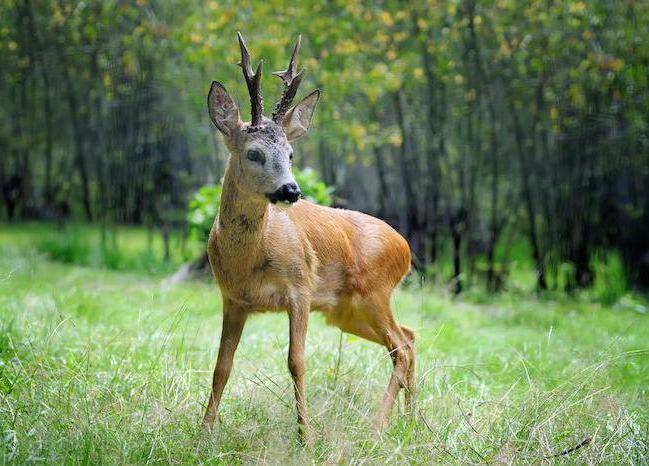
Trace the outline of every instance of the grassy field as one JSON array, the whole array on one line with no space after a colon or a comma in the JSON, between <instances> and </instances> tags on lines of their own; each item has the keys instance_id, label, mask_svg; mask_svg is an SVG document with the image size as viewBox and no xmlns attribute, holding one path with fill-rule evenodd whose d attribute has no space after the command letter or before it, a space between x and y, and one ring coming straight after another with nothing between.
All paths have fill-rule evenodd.
<instances>
[{"instance_id":1,"label":"grassy field","mask_svg":"<svg viewBox=\"0 0 649 466\"><path fill-rule=\"evenodd\" d=\"M286 365L288 334L286 315L263 314L249 320L235 362L235 368L222 403L217 431L205 433L198 427L208 392L220 328L220 299L214 284L197 282L166 287L161 268L154 273L113 270L89 262L83 266L49 260L20 229L0 227L0 420L3 463L148 463L413 463L649 463L649 314L644 301L627 297L612 308L593 303L587 296L550 299L510 293L496 297L468 295L464 300L453 300L443 291L411 285L398 291L393 303L399 321L416 329L419 390L416 417L408 418L397 408L388 431L379 435L370 427L392 366L384 349L325 326L321 315L313 314L309 328L307 390L317 443L309 450L297 444L292 387Z\"/></svg>"}]
</instances>

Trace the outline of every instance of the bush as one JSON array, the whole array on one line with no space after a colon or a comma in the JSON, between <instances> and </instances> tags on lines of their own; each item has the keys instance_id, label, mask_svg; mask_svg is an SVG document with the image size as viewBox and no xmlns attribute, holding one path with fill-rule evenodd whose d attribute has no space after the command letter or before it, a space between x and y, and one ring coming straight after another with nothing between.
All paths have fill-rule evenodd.
<instances>
[{"instance_id":1,"label":"bush","mask_svg":"<svg viewBox=\"0 0 649 466\"><path fill-rule=\"evenodd\" d=\"M616 303L625 295L628 290L628 286L624 266L620 254L616 251L606 251L594 255L591 262L591 266L595 274L593 290L595 296L598 301L604 305L610 306Z\"/></svg>"},{"instance_id":2,"label":"bush","mask_svg":"<svg viewBox=\"0 0 649 466\"><path fill-rule=\"evenodd\" d=\"M72 264L89 265L90 248L87 241L77 234L56 234L51 237L38 243L37 248L39 251L45 254L52 260L65 263Z\"/></svg>"},{"instance_id":3,"label":"bush","mask_svg":"<svg viewBox=\"0 0 649 466\"><path fill-rule=\"evenodd\" d=\"M302 170L294 169L294 175L304 198L314 203L326 206L330 206L333 201L333 194L334 188L327 185L321 180L318 172L310 167L308 167Z\"/></svg>"},{"instance_id":4,"label":"bush","mask_svg":"<svg viewBox=\"0 0 649 466\"><path fill-rule=\"evenodd\" d=\"M49 232L47 238L36 242L36 247L38 251L46 255L50 260L65 263L111 270L146 272L152 274L168 272L174 268L177 264L169 263L163 258L161 251L157 251L146 245L146 234L143 228L124 235L121 248L114 239L105 243L100 240L100 234L97 229L87 226L72 226L61 230Z\"/></svg>"},{"instance_id":5,"label":"bush","mask_svg":"<svg viewBox=\"0 0 649 466\"><path fill-rule=\"evenodd\" d=\"M220 185L207 185L200 188L192 197L189 202L187 219L191 236L200 241L206 241L209 235L214 220L219 210L221 194L222 189Z\"/></svg>"},{"instance_id":6,"label":"bush","mask_svg":"<svg viewBox=\"0 0 649 466\"><path fill-rule=\"evenodd\" d=\"M222 187L219 185L207 185L200 188L192 197L189 201L187 219L189 225L190 235L195 239L203 242L207 240L214 220L219 210ZM315 170L308 167L302 170L294 169L294 176L302 192L302 196L306 199L317 204L329 206L333 203L333 188L325 184L320 178L319 173Z\"/></svg>"}]
</instances>

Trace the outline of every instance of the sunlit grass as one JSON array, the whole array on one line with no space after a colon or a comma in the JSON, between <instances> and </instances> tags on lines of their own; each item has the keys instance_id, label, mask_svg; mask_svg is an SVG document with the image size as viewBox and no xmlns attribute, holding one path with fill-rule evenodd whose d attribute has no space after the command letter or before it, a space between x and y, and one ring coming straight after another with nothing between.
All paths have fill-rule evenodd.
<instances>
[{"instance_id":1,"label":"sunlit grass","mask_svg":"<svg viewBox=\"0 0 649 466\"><path fill-rule=\"evenodd\" d=\"M321 315L313 315L309 326L307 387L316 440L314 449L303 449L297 443L292 389L286 365L288 333L286 316L279 314L256 315L247 325L220 413L221 424L213 434L200 431L199 424L217 351L221 309L218 293L211 283L194 282L167 288L159 277L51 262L26 244L19 247L0 230L0 417L4 462L110 463L175 462L292 462L445 463L565 461L579 463L646 463L648 459L649 316L641 300L632 306L604 307L584 299L539 300L509 294L490 299L453 300L442 291L409 286L398 293L393 303L399 321L417 330L419 395L416 416L412 420L395 409L389 431L379 436L370 425L390 373L391 363L384 349L325 326ZM549 460L545 458L581 444L588 438L591 442L572 452Z\"/></svg>"},{"instance_id":2,"label":"sunlit grass","mask_svg":"<svg viewBox=\"0 0 649 466\"><path fill-rule=\"evenodd\" d=\"M161 229L146 229L141 227L119 226L108 226L103 229L98 225L70 222L60 225L34 222L4 225L0 229L0 243L10 244L14 247L26 249L35 249L54 261L106 269L143 272L149 275L171 273L183 263L197 257L205 246L180 230L170 230L169 239L169 258L164 258L164 244Z\"/></svg>"}]
</instances>

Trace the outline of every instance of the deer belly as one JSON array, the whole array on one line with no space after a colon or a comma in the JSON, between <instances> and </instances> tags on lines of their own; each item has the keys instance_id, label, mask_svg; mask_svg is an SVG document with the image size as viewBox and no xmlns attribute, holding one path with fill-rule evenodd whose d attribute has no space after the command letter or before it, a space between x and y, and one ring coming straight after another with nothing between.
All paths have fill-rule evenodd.
<instances>
[{"instance_id":1,"label":"deer belly","mask_svg":"<svg viewBox=\"0 0 649 466\"><path fill-rule=\"evenodd\" d=\"M247 293L252 305L255 310L260 312L267 311L280 311L287 310L295 299L293 290L288 286L272 282L261 282Z\"/></svg>"},{"instance_id":2,"label":"deer belly","mask_svg":"<svg viewBox=\"0 0 649 466\"><path fill-rule=\"evenodd\" d=\"M336 308L339 303L341 294L341 290L345 287L344 274L339 265L335 264L329 264L320 268L316 286L311 297L312 308L317 310L326 311Z\"/></svg>"},{"instance_id":3,"label":"deer belly","mask_svg":"<svg viewBox=\"0 0 649 466\"><path fill-rule=\"evenodd\" d=\"M322 311L328 311L333 309L337 306L339 299L339 294L331 290L317 290L315 294L312 295L311 301L311 305L312 309Z\"/></svg>"}]
</instances>

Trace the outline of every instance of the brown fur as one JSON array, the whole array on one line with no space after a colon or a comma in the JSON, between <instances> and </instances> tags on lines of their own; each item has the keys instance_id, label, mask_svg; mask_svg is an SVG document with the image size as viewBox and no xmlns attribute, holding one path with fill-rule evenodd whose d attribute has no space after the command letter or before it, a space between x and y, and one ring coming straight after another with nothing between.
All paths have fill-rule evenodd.
<instances>
[{"instance_id":1,"label":"brown fur","mask_svg":"<svg viewBox=\"0 0 649 466\"><path fill-rule=\"evenodd\" d=\"M290 335L288 363L295 387L296 404L301 437L308 440L308 423L304 382L305 363L304 356L308 318L311 310L323 311L327 324L385 346L394 363L393 373L383 398L377 423L380 428L385 425L400 388L405 388L407 407L411 407L415 388L414 331L396 324L390 305L390 298L393 290L409 271L411 258L408 244L396 231L379 219L357 212L320 206L301 200L286 209L269 203L267 194L283 184L294 180L290 172L290 156L292 150L287 137L297 138L306 132L319 95L314 92L288 111L281 127L266 118L252 132L250 125L240 122L238 110L221 84L214 82L207 101L213 121L223 134L231 155L224 178L220 212L213 226L208 243L208 257L223 298L223 327L211 392L203 423L209 427L213 425L224 388L231 372L234 354L247 318L250 314L265 311L288 311ZM246 159L246 155L251 149L263 152L266 162L262 164Z\"/></svg>"}]
</instances>

